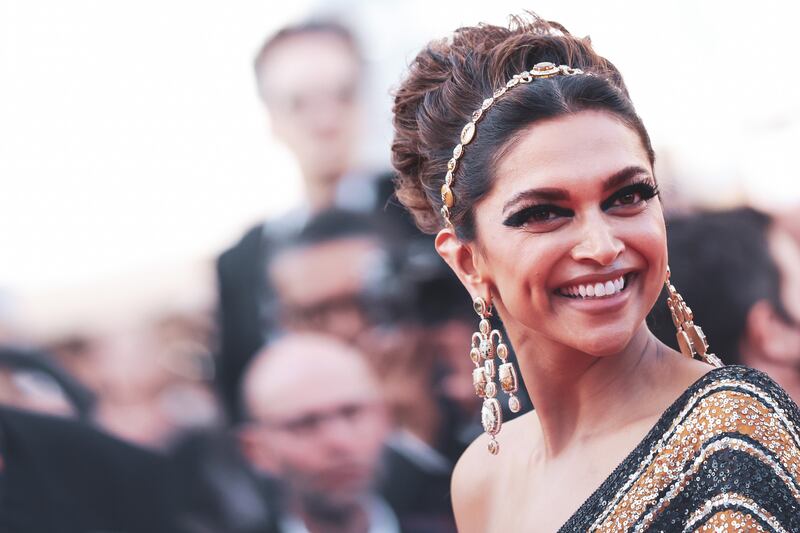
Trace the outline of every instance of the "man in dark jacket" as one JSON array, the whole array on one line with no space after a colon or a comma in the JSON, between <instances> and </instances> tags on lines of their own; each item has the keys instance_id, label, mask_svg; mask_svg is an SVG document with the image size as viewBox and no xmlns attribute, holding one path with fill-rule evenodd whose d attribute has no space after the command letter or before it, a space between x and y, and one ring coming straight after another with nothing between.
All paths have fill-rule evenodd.
<instances>
[{"instance_id":1,"label":"man in dark jacket","mask_svg":"<svg viewBox=\"0 0 800 533\"><path fill-rule=\"evenodd\" d=\"M410 218L393 198L392 174L355 171L355 159L360 140L361 106L360 90L363 78L363 62L355 38L348 29L338 23L312 21L282 29L267 39L257 55L254 64L259 93L266 109L272 132L296 157L304 184L305 196L303 205L280 218L261 223L247 231L239 242L220 256L217 266L219 298L220 347L218 377L224 401L234 420L238 417L237 392L244 366L277 327L273 288L267 283L265 265L273 250L287 240L291 240L309 219L319 212L335 207L376 214L393 222L404 236L418 234ZM273 176L276 183L283 177Z\"/></svg>"}]
</instances>

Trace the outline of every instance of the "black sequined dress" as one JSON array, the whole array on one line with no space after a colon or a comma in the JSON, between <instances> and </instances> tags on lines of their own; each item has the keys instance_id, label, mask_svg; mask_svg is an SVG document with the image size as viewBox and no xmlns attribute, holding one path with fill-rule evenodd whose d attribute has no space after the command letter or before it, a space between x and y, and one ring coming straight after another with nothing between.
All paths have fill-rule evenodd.
<instances>
[{"instance_id":1,"label":"black sequined dress","mask_svg":"<svg viewBox=\"0 0 800 533\"><path fill-rule=\"evenodd\" d=\"M740 366L729 366L712 370L694 384L668 408L645 438L562 527L560 532L595 531L608 532L751 531L800 532L800 410L782 389L763 373Z\"/></svg>"}]
</instances>

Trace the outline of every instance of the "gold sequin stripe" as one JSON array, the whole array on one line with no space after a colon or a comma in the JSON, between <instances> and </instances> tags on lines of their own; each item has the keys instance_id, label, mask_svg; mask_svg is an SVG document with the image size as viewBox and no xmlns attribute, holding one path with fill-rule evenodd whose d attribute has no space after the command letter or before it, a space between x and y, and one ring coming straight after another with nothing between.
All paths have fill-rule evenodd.
<instances>
[{"instance_id":1,"label":"gold sequin stripe","mask_svg":"<svg viewBox=\"0 0 800 533\"><path fill-rule=\"evenodd\" d=\"M646 508L654 504L659 492L672 485L676 479L680 480L685 465L696 458L709 440L721 434L736 431L751 437L778 455L781 462L789 466L790 471L796 478L800 470L800 453L785 431L766 422L769 415L765 407L746 394L736 391L725 390L708 396L701 400L697 408L676 431L673 437L663 448L644 472L632 485L607 516L606 521L598 526L598 531L615 531L631 527L645 512ZM751 417L757 420L737 420L738 415ZM683 486L678 484L675 489L682 490Z\"/></svg>"},{"instance_id":2,"label":"gold sequin stripe","mask_svg":"<svg viewBox=\"0 0 800 533\"><path fill-rule=\"evenodd\" d=\"M788 533L774 517L763 509L754 501L744 496L734 493L729 493L716 496L705 503L704 507L694 513L690 518L683 531L688 532L693 530L696 524L713 513L719 508L733 505L746 509L749 514L757 516L762 522L768 524L776 533ZM706 522L699 531L748 531L763 530L761 524L752 518L738 511L738 517L734 519L732 510L728 510L728 515L724 512L719 512L713 517L714 522ZM734 524L735 519L740 524Z\"/></svg>"},{"instance_id":3,"label":"gold sequin stripe","mask_svg":"<svg viewBox=\"0 0 800 533\"><path fill-rule=\"evenodd\" d=\"M707 532L712 533L735 531L747 532L758 531L766 531L762 525L751 513L747 513L737 510L725 510L714 515L698 529L694 531L701 533Z\"/></svg>"},{"instance_id":4,"label":"gold sequin stripe","mask_svg":"<svg viewBox=\"0 0 800 533\"><path fill-rule=\"evenodd\" d=\"M771 407L777 419L782 423L786 431L796 438L797 434L793 424L775 403L774 399L751 384L734 379L721 379L698 391L690 398L686 405L675 418L670 428L651 449L649 453L640 463L635 472L631 474L626 482L609 502L605 509L597 518L590 529L595 530L613 513L620 509L626 510L633 497L633 486L642 482L646 470L655 468L661 470L656 477L662 478L662 484L668 481L665 472L674 470L660 464L682 449L681 445L673 448L667 445L671 439L691 438L686 436L686 424L697 418L707 422L711 420L721 423L722 419L709 416L701 409L689 419L687 415L697 408L698 402L706 401L710 398L716 398L719 402L723 396L727 404L730 400L729 396L733 392L728 389L732 386L746 390L737 394L750 399L750 404L755 401L747 393L757 396L761 402ZM698 439L694 437L695 448L699 448ZM788 447L797 453L797 445ZM684 465L688 458L678 462ZM744 426L745 430L751 426Z\"/></svg>"},{"instance_id":5,"label":"gold sequin stripe","mask_svg":"<svg viewBox=\"0 0 800 533\"><path fill-rule=\"evenodd\" d=\"M700 455L696 458L689 470L681 472L677 480L670 489L648 512L635 527L634 531L638 532L646 530L657 517L685 487L693 476L697 474L704 463L709 460L714 454L724 450L734 450L747 453L771 467L775 474L782 480L798 503L800 503L800 492L797 485L797 481L790 476L783 467L762 451L746 441L731 437L726 437L712 443L701 451Z\"/></svg>"},{"instance_id":6,"label":"gold sequin stripe","mask_svg":"<svg viewBox=\"0 0 800 533\"><path fill-rule=\"evenodd\" d=\"M494 91L492 95L484 100L479 108L472 113L470 121L462 129L460 136L460 142L453 150L452 158L448 162L444 183L440 190L442 203L441 214L448 226L453 227L450 218L450 211L454 204L455 198L452 190L455 173L460 159L463 155L465 147L474 139L478 123L491 106L508 91L518 85L530 83L535 79L548 78L559 75L568 75L583 74L582 70L564 65L558 66L550 62L539 62L531 69L515 75L502 87Z\"/></svg>"},{"instance_id":7,"label":"gold sequin stripe","mask_svg":"<svg viewBox=\"0 0 800 533\"><path fill-rule=\"evenodd\" d=\"M798 443L797 432L792 422L786 416L784 411L777 404L774 399L752 384L731 378L723 378L699 390L688 400L686 405L673 420L672 425L652 448L649 453L641 462L636 471L630 475L628 481L624 484L610 501L603 513L597 518L592 527L596 528L615 507L617 503L648 467L656 454L662 449L686 417L688 413L694 409L698 401L709 394L714 393L719 389L734 386L748 391L756 396L764 403L770 406L777 414L779 419Z\"/></svg>"}]
</instances>

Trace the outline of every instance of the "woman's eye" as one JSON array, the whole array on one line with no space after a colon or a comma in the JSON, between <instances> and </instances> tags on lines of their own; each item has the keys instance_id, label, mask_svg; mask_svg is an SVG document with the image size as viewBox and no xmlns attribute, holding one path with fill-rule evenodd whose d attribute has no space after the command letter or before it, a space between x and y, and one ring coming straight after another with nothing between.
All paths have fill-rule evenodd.
<instances>
[{"instance_id":1,"label":"woman's eye","mask_svg":"<svg viewBox=\"0 0 800 533\"><path fill-rule=\"evenodd\" d=\"M571 216L571 211L553 206L541 205L543 206L533 206L527 207L511 215L504 221L504 225L512 227L520 227L527 224L540 224L550 222L564 216Z\"/></svg>"},{"instance_id":2,"label":"woman's eye","mask_svg":"<svg viewBox=\"0 0 800 533\"><path fill-rule=\"evenodd\" d=\"M630 205L635 204L641 201L642 199L641 195L637 192L630 192L621 196L617 199L617 203L623 205Z\"/></svg>"},{"instance_id":3,"label":"woman's eye","mask_svg":"<svg viewBox=\"0 0 800 533\"><path fill-rule=\"evenodd\" d=\"M623 207L640 205L641 203L650 199L658 194L658 189L648 183L640 183L624 187L602 203L602 208L607 209L615 207Z\"/></svg>"},{"instance_id":4,"label":"woman's eye","mask_svg":"<svg viewBox=\"0 0 800 533\"><path fill-rule=\"evenodd\" d=\"M552 211L548 210L536 210L531 212L529 216L529 220L536 221L540 222L549 220L555 217L555 215Z\"/></svg>"}]
</instances>

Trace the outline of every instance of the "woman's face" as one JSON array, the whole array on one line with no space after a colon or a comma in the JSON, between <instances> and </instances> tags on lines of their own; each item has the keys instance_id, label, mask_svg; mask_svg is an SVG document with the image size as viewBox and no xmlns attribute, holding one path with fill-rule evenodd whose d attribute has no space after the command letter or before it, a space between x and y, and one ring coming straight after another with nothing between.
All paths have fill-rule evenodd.
<instances>
[{"instance_id":1,"label":"woman's face","mask_svg":"<svg viewBox=\"0 0 800 533\"><path fill-rule=\"evenodd\" d=\"M538 123L522 133L499 160L492 189L476 206L475 261L483 282L491 289L493 302L513 338L520 340L530 337L549 340L596 356L615 354L626 347L654 304L663 285L667 264L666 237L662 211L649 158L637 133L608 112L584 111Z\"/></svg>"}]
</instances>

